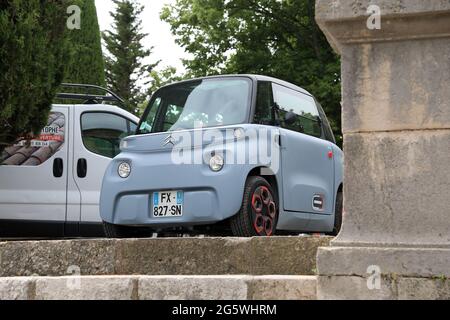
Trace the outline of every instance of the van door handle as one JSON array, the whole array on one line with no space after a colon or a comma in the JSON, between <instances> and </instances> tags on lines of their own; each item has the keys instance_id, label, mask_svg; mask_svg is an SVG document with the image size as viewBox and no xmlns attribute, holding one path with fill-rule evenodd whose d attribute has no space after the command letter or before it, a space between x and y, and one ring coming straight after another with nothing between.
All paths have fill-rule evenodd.
<instances>
[{"instance_id":1,"label":"van door handle","mask_svg":"<svg viewBox=\"0 0 450 320\"><path fill-rule=\"evenodd\" d=\"M87 175L87 160L83 158L82 158L78 160L77 167L77 174L79 178L85 178Z\"/></svg>"},{"instance_id":2,"label":"van door handle","mask_svg":"<svg viewBox=\"0 0 450 320\"><path fill-rule=\"evenodd\" d=\"M53 167L53 174L55 178L61 178L63 175L64 167L63 163L63 159L59 158L57 158L54 160Z\"/></svg>"}]
</instances>

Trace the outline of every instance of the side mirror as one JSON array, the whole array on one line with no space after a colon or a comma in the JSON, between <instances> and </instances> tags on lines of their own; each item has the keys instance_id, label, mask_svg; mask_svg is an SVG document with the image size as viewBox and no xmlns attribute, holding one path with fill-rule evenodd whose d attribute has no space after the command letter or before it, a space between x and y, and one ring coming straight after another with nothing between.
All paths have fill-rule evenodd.
<instances>
[{"instance_id":1,"label":"side mirror","mask_svg":"<svg viewBox=\"0 0 450 320\"><path fill-rule=\"evenodd\" d=\"M285 124L289 125L294 124L298 117L298 115L292 112L287 112L285 116L284 123L285 121Z\"/></svg>"}]
</instances>

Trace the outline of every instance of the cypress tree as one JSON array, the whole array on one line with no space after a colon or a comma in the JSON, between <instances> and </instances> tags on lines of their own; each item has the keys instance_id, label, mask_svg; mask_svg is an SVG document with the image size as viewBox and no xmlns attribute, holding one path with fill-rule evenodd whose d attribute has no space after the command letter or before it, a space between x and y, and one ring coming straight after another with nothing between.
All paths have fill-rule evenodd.
<instances>
[{"instance_id":1,"label":"cypress tree","mask_svg":"<svg viewBox=\"0 0 450 320\"><path fill-rule=\"evenodd\" d=\"M63 78L63 74L66 49L64 34L67 16L66 11L69 4L67 0L55 0L46 2L39 0L0 1L0 127L0 151L20 137L38 133L47 121L52 101Z\"/></svg>"},{"instance_id":2,"label":"cypress tree","mask_svg":"<svg viewBox=\"0 0 450 320\"><path fill-rule=\"evenodd\" d=\"M151 47L148 51L142 44L142 41L148 34L142 33L140 16L143 10L143 6L139 5L135 0L112 0L116 6L116 11L111 13L114 20L113 30L105 32L103 36L106 45L107 53L105 59L107 84L109 88L118 94L127 101L127 110L134 113L138 113L138 106L145 98L140 85L143 79L157 64L144 65L143 59L151 54Z\"/></svg>"},{"instance_id":3,"label":"cypress tree","mask_svg":"<svg viewBox=\"0 0 450 320\"><path fill-rule=\"evenodd\" d=\"M105 80L104 63L101 44L101 37L96 8L94 0L71 0L70 4L79 6L81 10L81 24L80 29L71 30L67 32L69 44L69 54L70 56L66 65L64 82L89 84L105 86Z\"/></svg>"}]
</instances>

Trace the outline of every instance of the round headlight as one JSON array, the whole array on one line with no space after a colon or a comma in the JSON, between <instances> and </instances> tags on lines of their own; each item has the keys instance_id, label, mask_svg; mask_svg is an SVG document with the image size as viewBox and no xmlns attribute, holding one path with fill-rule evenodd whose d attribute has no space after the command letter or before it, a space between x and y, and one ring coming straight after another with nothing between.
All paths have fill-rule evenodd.
<instances>
[{"instance_id":1,"label":"round headlight","mask_svg":"<svg viewBox=\"0 0 450 320\"><path fill-rule=\"evenodd\" d=\"M120 164L118 168L118 173L120 177L125 179L126 177L127 179L131 172L131 167L128 163L124 162Z\"/></svg>"},{"instance_id":2,"label":"round headlight","mask_svg":"<svg viewBox=\"0 0 450 320\"><path fill-rule=\"evenodd\" d=\"M211 157L209 165L212 171L218 172L219 171L223 168L224 164L224 160L222 156L220 155L213 155L215 156Z\"/></svg>"}]
</instances>

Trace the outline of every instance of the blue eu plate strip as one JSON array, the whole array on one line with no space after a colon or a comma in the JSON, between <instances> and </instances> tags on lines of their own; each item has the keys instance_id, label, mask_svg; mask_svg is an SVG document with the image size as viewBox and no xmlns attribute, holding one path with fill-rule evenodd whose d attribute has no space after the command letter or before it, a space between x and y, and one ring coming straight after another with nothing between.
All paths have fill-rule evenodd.
<instances>
[{"instance_id":1,"label":"blue eu plate strip","mask_svg":"<svg viewBox=\"0 0 450 320\"><path fill-rule=\"evenodd\" d=\"M177 192L177 205L181 205L183 202L183 192Z\"/></svg>"}]
</instances>

